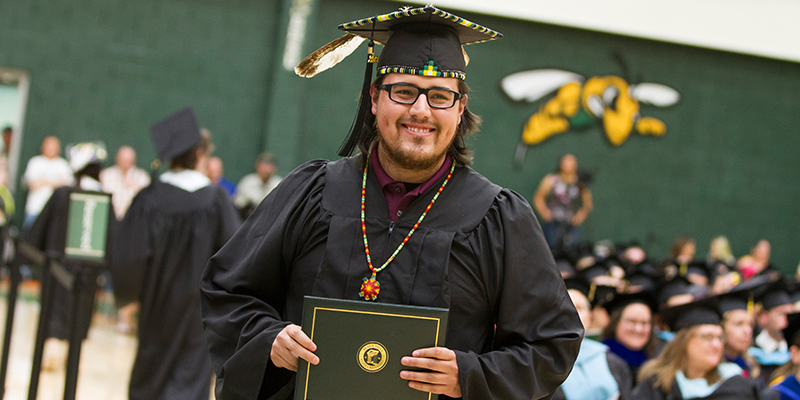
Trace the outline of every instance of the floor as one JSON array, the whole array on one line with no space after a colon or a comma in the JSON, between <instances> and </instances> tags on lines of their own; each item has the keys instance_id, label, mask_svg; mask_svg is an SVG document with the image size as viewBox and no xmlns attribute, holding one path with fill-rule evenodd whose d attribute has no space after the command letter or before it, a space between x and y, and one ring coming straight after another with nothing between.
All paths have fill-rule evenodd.
<instances>
[{"instance_id":1,"label":"floor","mask_svg":"<svg viewBox=\"0 0 800 400\"><path fill-rule=\"evenodd\" d=\"M109 296L98 296L96 311L88 337L82 347L76 399L107 400L120 400L127 399L127 386L137 345L136 337L118 332ZM4 400L20 400L27 399L32 363L33 349L39 312L38 295L38 286L29 284L22 287L15 314L6 387L6 394ZM64 366L50 371L43 371L40 377L38 400L49 400L62 399L65 375ZM6 296L8 285L7 280L0 285L0 338L5 330L7 307Z\"/></svg>"}]
</instances>

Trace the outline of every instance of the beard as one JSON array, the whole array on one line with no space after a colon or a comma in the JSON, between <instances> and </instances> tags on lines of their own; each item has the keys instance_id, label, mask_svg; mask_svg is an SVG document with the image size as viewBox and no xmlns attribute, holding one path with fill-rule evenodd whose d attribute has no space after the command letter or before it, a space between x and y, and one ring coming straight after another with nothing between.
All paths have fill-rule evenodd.
<instances>
[{"instance_id":1,"label":"beard","mask_svg":"<svg viewBox=\"0 0 800 400\"><path fill-rule=\"evenodd\" d=\"M377 136L380 146L391 161L396 165L407 170L425 170L433 168L440 164L447 154L453 143L450 143L440 151L436 151L436 146L433 146L433 152L428 152L421 144L413 143L417 141L422 142L421 138L410 143L397 141L392 142L385 140L378 127L376 125ZM437 125L436 130L440 129ZM418 148L419 152L414 150Z\"/></svg>"}]
</instances>

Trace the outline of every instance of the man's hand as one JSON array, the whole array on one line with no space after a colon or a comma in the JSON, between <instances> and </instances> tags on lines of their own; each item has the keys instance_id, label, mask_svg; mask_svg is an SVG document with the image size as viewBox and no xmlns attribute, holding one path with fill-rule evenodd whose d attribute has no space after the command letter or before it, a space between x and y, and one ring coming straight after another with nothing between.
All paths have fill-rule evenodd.
<instances>
[{"instance_id":1,"label":"man's hand","mask_svg":"<svg viewBox=\"0 0 800 400\"><path fill-rule=\"evenodd\" d=\"M313 352L317 347L301 329L299 325L290 324L283 329L277 336L272 345L270 356L272 362L275 366L293 371L297 371L298 357L314 365L319 364L319 359Z\"/></svg>"},{"instance_id":2,"label":"man's hand","mask_svg":"<svg viewBox=\"0 0 800 400\"><path fill-rule=\"evenodd\" d=\"M412 357L403 357L400 362L405 366L428 369L430 372L401 371L400 377L409 381L409 387L421 391L444 395L455 398L462 397L455 351L442 347L436 347L416 350L412 353Z\"/></svg>"}]
</instances>

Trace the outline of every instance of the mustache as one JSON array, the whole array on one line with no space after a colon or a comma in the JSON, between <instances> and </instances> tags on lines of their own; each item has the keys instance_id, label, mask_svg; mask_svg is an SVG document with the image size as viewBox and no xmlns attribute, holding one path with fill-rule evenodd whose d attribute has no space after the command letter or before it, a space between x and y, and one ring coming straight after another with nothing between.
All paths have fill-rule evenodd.
<instances>
[{"instance_id":1,"label":"mustache","mask_svg":"<svg viewBox=\"0 0 800 400\"><path fill-rule=\"evenodd\" d=\"M427 120L420 120L414 117L403 117L398 120L398 124L415 124L420 125L438 130L440 130L440 126L438 123L434 123Z\"/></svg>"}]
</instances>

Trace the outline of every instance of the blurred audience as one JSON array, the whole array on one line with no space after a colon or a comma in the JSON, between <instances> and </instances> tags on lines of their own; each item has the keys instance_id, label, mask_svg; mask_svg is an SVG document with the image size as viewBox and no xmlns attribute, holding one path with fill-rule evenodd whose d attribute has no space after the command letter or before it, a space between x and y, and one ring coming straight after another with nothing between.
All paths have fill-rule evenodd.
<instances>
[{"instance_id":1,"label":"blurred audience","mask_svg":"<svg viewBox=\"0 0 800 400\"><path fill-rule=\"evenodd\" d=\"M115 162L114 166L104 169L100 175L103 191L107 192L112 194L112 199L117 219L122 220L136 194L150 183L150 177L146 171L136 166L136 152L131 146L121 146L116 153Z\"/></svg>"},{"instance_id":2,"label":"blurred audience","mask_svg":"<svg viewBox=\"0 0 800 400\"><path fill-rule=\"evenodd\" d=\"M255 164L256 172L249 174L242 178L236 188L236 193L234 203L243 219L250 215L260 203L280 182L282 178L275 174L276 170L275 159L271 153L261 153L257 158Z\"/></svg>"},{"instance_id":3,"label":"blurred audience","mask_svg":"<svg viewBox=\"0 0 800 400\"><path fill-rule=\"evenodd\" d=\"M41 154L30 159L22 178L22 182L29 190L25 208L25 216L23 224L23 229L27 230L33 223L56 188L72 184L74 180L72 171L67 161L60 157L61 149L60 140L54 136L47 136L43 141L41 147Z\"/></svg>"},{"instance_id":4,"label":"blurred audience","mask_svg":"<svg viewBox=\"0 0 800 400\"><path fill-rule=\"evenodd\" d=\"M229 196L234 196L236 191L236 184L228 179L224 177L224 168L222 160L216 156L209 159L207 167L207 176L211 181L225 190Z\"/></svg>"}]
</instances>

